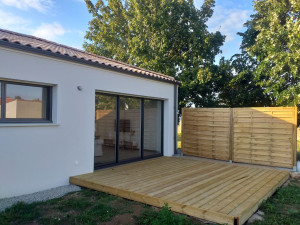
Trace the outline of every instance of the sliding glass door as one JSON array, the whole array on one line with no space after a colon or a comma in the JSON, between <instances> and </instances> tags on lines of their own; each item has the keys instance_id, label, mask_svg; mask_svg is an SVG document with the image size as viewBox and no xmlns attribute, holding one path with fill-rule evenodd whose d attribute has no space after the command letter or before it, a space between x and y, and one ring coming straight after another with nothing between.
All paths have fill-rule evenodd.
<instances>
[{"instance_id":1,"label":"sliding glass door","mask_svg":"<svg viewBox=\"0 0 300 225\"><path fill-rule=\"evenodd\" d=\"M95 108L95 143L94 156L95 168L99 168L107 165L121 163L138 160L145 159L150 157L161 156L163 152L163 101L159 100L149 99L134 97L96 93Z\"/></svg>"},{"instance_id":2,"label":"sliding glass door","mask_svg":"<svg viewBox=\"0 0 300 225\"><path fill-rule=\"evenodd\" d=\"M116 143L116 109L117 97L110 95L96 94L95 109L95 123L94 156L94 161L95 165L108 164L116 162L116 153L115 149Z\"/></svg>"},{"instance_id":3,"label":"sliding glass door","mask_svg":"<svg viewBox=\"0 0 300 225\"><path fill-rule=\"evenodd\" d=\"M144 100L144 138L143 153L144 157L156 155L161 153L162 151L162 103L161 101L153 100Z\"/></svg>"},{"instance_id":4,"label":"sliding glass door","mask_svg":"<svg viewBox=\"0 0 300 225\"><path fill-rule=\"evenodd\" d=\"M119 155L118 159L121 161L130 160L140 158L141 154L140 153L141 131L140 133L141 127L141 99L129 97L120 97L119 105L120 103L119 112L119 149L118 153Z\"/></svg>"}]
</instances>

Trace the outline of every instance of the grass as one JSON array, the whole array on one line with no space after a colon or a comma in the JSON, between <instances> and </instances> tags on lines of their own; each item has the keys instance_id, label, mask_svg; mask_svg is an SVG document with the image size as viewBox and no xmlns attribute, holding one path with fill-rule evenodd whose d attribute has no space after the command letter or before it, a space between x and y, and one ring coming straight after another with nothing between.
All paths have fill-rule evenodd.
<instances>
[{"instance_id":1,"label":"grass","mask_svg":"<svg viewBox=\"0 0 300 225\"><path fill-rule=\"evenodd\" d=\"M32 224L30 223L39 224L91 224L89 225L97 224L101 221L110 221L115 215L124 213L123 206L114 207L110 204L121 199L104 193L88 190L81 190L83 191L71 193L63 197L43 202L28 204L20 202L0 214L0 225L13 224Z\"/></svg>"},{"instance_id":2,"label":"grass","mask_svg":"<svg viewBox=\"0 0 300 225\"><path fill-rule=\"evenodd\" d=\"M194 220L185 216L177 214L174 214L168 206L166 203L159 211L155 211L150 207L147 208L139 217L135 217L136 221L136 224L141 225L162 225L160 224L169 225L188 225L201 224L201 223Z\"/></svg>"},{"instance_id":3,"label":"grass","mask_svg":"<svg viewBox=\"0 0 300 225\"><path fill-rule=\"evenodd\" d=\"M300 184L299 180L293 179L288 186L280 188L275 195L266 201L261 205L260 209L265 213L263 221L255 221L252 225L296 225L300 224Z\"/></svg>"},{"instance_id":4,"label":"grass","mask_svg":"<svg viewBox=\"0 0 300 225\"><path fill-rule=\"evenodd\" d=\"M13 224L17 225L26 224L61 225L70 224L95 225L104 222L107 224L128 224L151 225L156 225L160 224L169 225L185 225L202 224L197 220L186 216L173 213L167 205L159 209L121 198L104 193L87 189L78 192L74 192L66 195L60 198L49 200L49 201L27 204L20 202L0 213L0 225L6 225ZM134 212L134 208L142 209ZM113 220L117 218L117 223Z\"/></svg>"},{"instance_id":5,"label":"grass","mask_svg":"<svg viewBox=\"0 0 300 225\"><path fill-rule=\"evenodd\" d=\"M23 203L19 203L2 213L0 215L0 223L1 225L10 224L23 224L27 222L30 222L34 220L39 217L40 217L41 213L39 209L38 211L37 209L40 204L40 203L27 204Z\"/></svg>"}]
</instances>

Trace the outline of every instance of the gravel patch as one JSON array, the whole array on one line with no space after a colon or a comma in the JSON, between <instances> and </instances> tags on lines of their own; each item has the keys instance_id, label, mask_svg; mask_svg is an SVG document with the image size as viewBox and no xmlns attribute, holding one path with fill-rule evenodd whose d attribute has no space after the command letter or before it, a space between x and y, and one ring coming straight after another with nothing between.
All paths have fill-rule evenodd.
<instances>
[{"instance_id":1,"label":"gravel patch","mask_svg":"<svg viewBox=\"0 0 300 225\"><path fill-rule=\"evenodd\" d=\"M31 202L46 201L52 199L61 197L70 192L78 191L82 189L78 186L74 185L65 185L67 186L62 186L43 191L38 192L30 194L18 196L17 197L5 198L0 199L0 212L4 211L5 209L10 207L18 202L33 203Z\"/></svg>"}]
</instances>

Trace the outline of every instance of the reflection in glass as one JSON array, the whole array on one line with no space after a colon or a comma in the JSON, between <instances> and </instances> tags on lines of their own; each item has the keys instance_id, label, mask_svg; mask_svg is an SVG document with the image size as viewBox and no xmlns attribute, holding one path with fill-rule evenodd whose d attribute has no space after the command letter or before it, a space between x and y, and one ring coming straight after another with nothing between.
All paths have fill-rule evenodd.
<instances>
[{"instance_id":1,"label":"reflection in glass","mask_svg":"<svg viewBox=\"0 0 300 225\"><path fill-rule=\"evenodd\" d=\"M161 135L162 117L161 119L162 113L162 102L157 100L146 100L145 98L144 103L144 153L143 151L144 157L160 154L162 152L161 139Z\"/></svg>"},{"instance_id":2,"label":"reflection in glass","mask_svg":"<svg viewBox=\"0 0 300 225\"><path fill-rule=\"evenodd\" d=\"M46 119L46 114L47 92L47 88L43 87L39 87L23 85L13 84L6 84L6 118L17 118Z\"/></svg>"},{"instance_id":3,"label":"reflection in glass","mask_svg":"<svg viewBox=\"0 0 300 225\"><path fill-rule=\"evenodd\" d=\"M140 157L140 141L141 119L140 115L141 105L141 100L137 98L125 97L120 97L120 109L119 132L119 161L134 159Z\"/></svg>"},{"instance_id":4,"label":"reflection in glass","mask_svg":"<svg viewBox=\"0 0 300 225\"><path fill-rule=\"evenodd\" d=\"M115 137L116 105L116 96L105 95L97 93L96 95L95 108L95 130L94 157L94 161L95 165L107 164L108 163L115 163Z\"/></svg>"}]
</instances>

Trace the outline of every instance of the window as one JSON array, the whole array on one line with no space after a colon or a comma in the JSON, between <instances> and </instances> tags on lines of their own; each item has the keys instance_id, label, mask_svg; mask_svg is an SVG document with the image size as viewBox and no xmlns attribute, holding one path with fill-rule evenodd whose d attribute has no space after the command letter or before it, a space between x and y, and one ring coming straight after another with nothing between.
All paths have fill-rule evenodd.
<instances>
[{"instance_id":1,"label":"window","mask_svg":"<svg viewBox=\"0 0 300 225\"><path fill-rule=\"evenodd\" d=\"M15 82L0 81L0 112L0 122L4 123L9 122L51 122L51 87L49 86L30 84L15 83Z\"/></svg>"}]
</instances>

